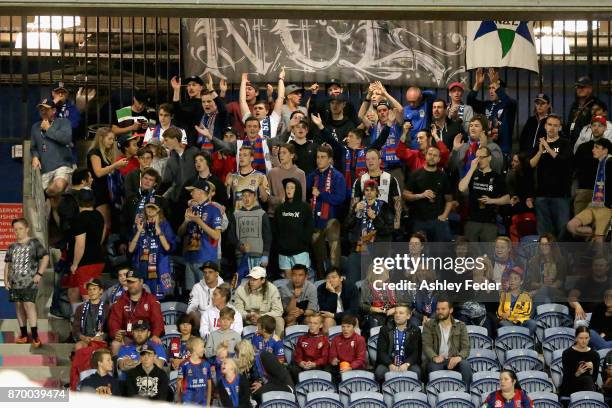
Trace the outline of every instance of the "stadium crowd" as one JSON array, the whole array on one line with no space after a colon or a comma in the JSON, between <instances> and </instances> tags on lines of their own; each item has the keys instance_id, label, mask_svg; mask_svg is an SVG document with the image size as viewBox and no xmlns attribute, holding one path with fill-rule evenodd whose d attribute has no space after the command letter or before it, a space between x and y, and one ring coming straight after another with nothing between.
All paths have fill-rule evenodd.
<instances>
[{"instance_id":1,"label":"stadium crowd","mask_svg":"<svg viewBox=\"0 0 612 408\"><path fill-rule=\"evenodd\" d=\"M607 119L607 106L594 95L591 79L582 76L575 84L576 99L567 118L554 114L549 96L537 94L532 115L519 132L514 129L517 107L496 70L477 69L472 89L457 81L449 84L445 95L409 86L403 100L395 99L380 82L370 83L358 107L349 101L340 82L331 79L325 87L284 84L285 72L281 68L276 87L268 85L265 93L243 73L237 101L228 101L228 84L222 79L216 88L210 75L171 79L172 101L153 107L146 92L136 89L130 106L117 108L113 125L99 128L87 154L85 167L76 168L72 150L71 101L62 85L38 105L41 118L31 128L32 167L40 170L48 203L51 247L61 250L51 313L72 322L71 342L75 343L71 380L72 390L237 408L261 404L266 392L283 391L300 394L316 372L350 399L351 372L361 373L375 390L399 376L414 379L436 398L437 373L457 371L457 390L475 391L479 407L532 407L534 398L521 373L526 370L551 373L550 389L566 400L575 392L590 391L612 396L612 293L610 242L612 210L612 124ZM457 256L481 255L485 263L460 275L422 268L409 278L417 281L442 279L500 283L501 290L466 293L460 298L438 290L378 290L374 280L395 281L394 273L361 273L360 256L374 243L405 243L407 252L419 258L434 243L446 243ZM40 347L35 302L38 284L49 263L49 251L30 235L27 220L13 221L17 239L6 254L5 282L16 308L21 332L17 342ZM585 273L562 248L567 241L582 242L589 255ZM496 371L493 388L481 389L482 371ZM488 359L482 339L490 341L493 357ZM563 341L549 341L555 328Z\"/></svg>"}]
</instances>

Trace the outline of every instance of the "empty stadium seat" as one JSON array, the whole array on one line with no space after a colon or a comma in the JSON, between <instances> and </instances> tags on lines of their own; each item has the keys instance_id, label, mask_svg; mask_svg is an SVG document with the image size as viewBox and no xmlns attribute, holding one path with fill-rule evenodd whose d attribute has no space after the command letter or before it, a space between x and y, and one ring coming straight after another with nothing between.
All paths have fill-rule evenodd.
<instances>
[{"instance_id":1,"label":"empty stadium seat","mask_svg":"<svg viewBox=\"0 0 612 408\"><path fill-rule=\"evenodd\" d=\"M429 380L426 387L426 390L429 402L431 406L435 406L437 399L437 395L440 393L450 391L466 391L465 383L464 385L461 374L458 372L450 370L440 370L429 373Z\"/></svg>"},{"instance_id":2,"label":"empty stadium seat","mask_svg":"<svg viewBox=\"0 0 612 408\"><path fill-rule=\"evenodd\" d=\"M559 327L571 327L573 323L567 306L559 304L550 303L537 306L534 320L536 320L537 326L536 332L538 339L542 340L544 335L544 330L548 328Z\"/></svg>"},{"instance_id":3,"label":"empty stadium seat","mask_svg":"<svg viewBox=\"0 0 612 408\"><path fill-rule=\"evenodd\" d=\"M579 392L576 392L570 395L570 399L569 408L608 408L608 405L604 401L604 397L602 393L595 392L589 391L583 391Z\"/></svg>"},{"instance_id":4,"label":"empty stadium seat","mask_svg":"<svg viewBox=\"0 0 612 408\"><path fill-rule=\"evenodd\" d=\"M187 304L180 302L162 302L161 305L161 311L164 321L164 325L176 325L178 318L186 313L187 309Z\"/></svg>"},{"instance_id":5,"label":"empty stadium seat","mask_svg":"<svg viewBox=\"0 0 612 408\"><path fill-rule=\"evenodd\" d=\"M307 396L306 404L303 408L345 408L340 401L340 397L337 393L329 392L318 392L314 393L309 393Z\"/></svg>"},{"instance_id":6,"label":"empty stadium seat","mask_svg":"<svg viewBox=\"0 0 612 408\"><path fill-rule=\"evenodd\" d=\"M552 356L552 360L549 366L553 383L558 390L561 385L563 376L562 357L564 350L555 350Z\"/></svg>"},{"instance_id":7,"label":"empty stadium seat","mask_svg":"<svg viewBox=\"0 0 612 408\"><path fill-rule=\"evenodd\" d=\"M470 389L472 401L476 407L480 407L488 394L499 389L500 385L498 372L474 372L471 384L470 385Z\"/></svg>"},{"instance_id":8,"label":"empty stadium seat","mask_svg":"<svg viewBox=\"0 0 612 408\"><path fill-rule=\"evenodd\" d=\"M471 367L473 372L486 371L499 371L500 365L497 359L496 353L494 351L487 349L471 349L468 357L468 361Z\"/></svg>"},{"instance_id":9,"label":"empty stadium seat","mask_svg":"<svg viewBox=\"0 0 612 408\"><path fill-rule=\"evenodd\" d=\"M294 394L289 392L281 391L270 391L262 394L262 402L259 407L262 408L297 408L296 398Z\"/></svg>"},{"instance_id":10,"label":"empty stadium seat","mask_svg":"<svg viewBox=\"0 0 612 408\"><path fill-rule=\"evenodd\" d=\"M549 392L533 392L528 394L529 398L534 402L534 408L563 408L562 404L560 403L556 394Z\"/></svg>"},{"instance_id":11,"label":"empty stadium seat","mask_svg":"<svg viewBox=\"0 0 612 408\"><path fill-rule=\"evenodd\" d=\"M394 395L399 393L406 392L422 391L423 387L416 373L411 371L396 372L390 371L385 374L385 380L382 386L382 391L386 405L391 407Z\"/></svg>"},{"instance_id":12,"label":"empty stadium seat","mask_svg":"<svg viewBox=\"0 0 612 408\"><path fill-rule=\"evenodd\" d=\"M375 379L373 372L362 370L351 370L341 374L341 381L338 387L340 399L344 406L347 406L350 399L350 395L353 393L363 391L374 392L378 392L380 391L378 382Z\"/></svg>"},{"instance_id":13,"label":"empty stadium seat","mask_svg":"<svg viewBox=\"0 0 612 408\"><path fill-rule=\"evenodd\" d=\"M435 408L474 408L470 395L468 393L460 391L449 391L438 394L438 400Z\"/></svg>"},{"instance_id":14,"label":"empty stadium seat","mask_svg":"<svg viewBox=\"0 0 612 408\"><path fill-rule=\"evenodd\" d=\"M537 370L543 370L544 366L542 361L541 361L537 352L530 349L514 349L512 350L508 350L506 354L506 359L504 366L511 369L517 373L522 371Z\"/></svg>"},{"instance_id":15,"label":"empty stadium seat","mask_svg":"<svg viewBox=\"0 0 612 408\"><path fill-rule=\"evenodd\" d=\"M367 345L369 359L371 365L375 365L376 359L377 349L376 349L378 337L380 330L381 326L380 326L370 328L370 337L368 338Z\"/></svg>"},{"instance_id":16,"label":"empty stadium seat","mask_svg":"<svg viewBox=\"0 0 612 408\"><path fill-rule=\"evenodd\" d=\"M552 360L553 351L558 350L564 350L572 346L575 342L575 329L568 327L545 328L542 340L542 345L545 363L548 367Z\"/></svg>"},{"instance_id":17,"label":"empty stadium seat","mask_svg":"<svg viewBox=\"0 0 612 408\"><path fill-rule=\"evenodd\" d=\"M304 406L307 400L307 396L312 393L329 392L336 392L336 388L332 381L332 376L330 372L319 370L307 370L299 373L298 382L295 389L298 405L302 407Z\"/></svg>"},{"instance_id":18,"label":"empty stadium seat","mask_svg":"<svg viewBox=\"0 0 612 408\"><path fill-rule=\"evenodd\" d=\"M537 392L549 392L551 393L555 391L554 385L551 380L545 372L539 371L523 371L517 373L518 381L522 389L528 393Z\"/></svg>"},{"instance_id":19,"label":"empty stadium seat","mask_svg":"<svg viewBox=\"0 0 612 408\"><path fill-rule=\"evenodd\" d=\"M288 279L284 278L280 279L278 279L272 282L277 288L282 288L280 287L286 286L289 281Z\"/></svg>"},{"instance_id":20,"label":"empty stadium seat","mask_svg":"<svg viewBox=\"0 0 612 408\"><path fill-rule=\"evenodd\" d=\"M248 325L243 327L242 336L242 338L251 341L252 339L256 334L257 330L257 326L253 325Z\"/></svg>"},{"instance_id":21,"label":"empty stadium seat","mask_svg":"<svg viewBox=\"0 0 612 408\"><path fill-rule=\"evenodd\" d=\"M608 348L604 349L598 350L598 352L600 360L599 374L597 380L597 385L601 388L603 384L603 373L606 368L605 363L605 358L608 353L608 352L612 351L612 348Z\"/></svg>"},{"instance_id":22,"label":"empty stadium seat","mask_svg":"<svg viewBox=\"0 0 612 408\"><path fill-rule=\"evenodd\" d=\"M392 408L430 408L427 395L423 393L419 392L403 392L403 393L394 394L394 398Z\"/></svg>"},{"instance_id":23,"label":"empty stadium seat","mask_svg":"<svg viewBox=\"0 0 612 408\"><path fill-rule=\"evenodd\" d=\"M283 341L285 352L285 358L288 364L291 363L292 359L293 351L294 353L296 343L299 337L307 333L308 333L308 326L304 325L294 325L286 328L285 331L285 335Z\"/></svg>"},{"instance_id":24,"label":"empty stadium seat","mask_svg":"<svg viewBox=\"0 0 612 408\"><path fill-rule=\"evenodd\" d=\"M533 349L535 345L534 339L530 334L529 329L519 326L506 326L498 328L498 336L495 342L495 348L499 362L503 365L505 364L506 352L513 349Z\"/></svg>"},{"instance_id":25,"label":"empty stadium seat","mask_svg":"<svg viewBox=\"0 0 612 408\"><path fill-rule=\"evenodd\" d=\"M493 340L488 336L488 332L486 328L480 326L472 325L468 325L466 326L470 343L470 347L473 349L488 349L493 350L494 346Z\"/></svg>"},{"instance_id":26,"label":"empty stadium seat","mask_svg":"<svg viewBox=\"0 0 612 408\"><path fill-rule=\"evenodd\" d=\"M371 392L364 391L360 392L351 393L348 408L388 408L384 401L382 393L377 392Z\"/></svg>"}]
</instances>

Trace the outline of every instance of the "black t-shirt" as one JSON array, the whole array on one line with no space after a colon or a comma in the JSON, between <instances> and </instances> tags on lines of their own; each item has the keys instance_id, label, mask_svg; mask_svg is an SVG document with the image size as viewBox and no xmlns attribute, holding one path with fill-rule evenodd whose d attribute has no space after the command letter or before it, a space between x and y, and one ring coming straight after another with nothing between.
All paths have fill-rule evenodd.
<instances>
[{"instance_id":1,"label":"black t-shirt","mask_svg":"<svg viewBox=\"0 0 612 408\"><path fill-rule=\"evenodd\" d=\"M411 202L412 210L411 214L418 220L424 221L437 219L438 216L443 213L445 207L446 201L444 196L452 193L448 177L446 174L438 170L432 172L421 168L410 174L407 184L407 189L414 194L420 194L427 190L432 190L436 195L433 202L428 199L421 199Z\"/></svg>"},{"instance_id":2,"label":"black t-shirt","mask_svg":"<svg viewBox=\"0 0 612 408\"><path fill-rule=\"evenodd\" d=\"M493 171L484 173L478 168L473 175L469 184L469 210L470 212L468 220L473 221L487 223L496 223L497 205L483 205L477 200L483 196L491 198L499 198L507 194L507 190L504 177Z\"/></svg>"},{"instance_id":3,"label":"black t-shirt","mask_svg":"<svg viewBox=\"0 0 612 408\"><path fill-rule=\"evenodd\" d=\"M553 142L549 142L549 146L559 154L554 158L545 150L540 158L536 168L536 197L569 197L570 193L572 168L572 148L569 141L565 139L559 138ZM535 147L531 157L537 155L539 143Z\"/></svg>"},{"instance_id":4,"label":"black t-shirt","mask_svg":"<svg viewBox=\"0 0 612 408\"><path fill-rule=\"evenodd\" d=\"M84 210L79 213L73 224L72 236L73 238L70 248L70 260L74 255L75 237L82 234L86 234L85 250L79 266L97 264L105 262L101 242L102 236L104 229L104 220L100 212L96 210Z\"/></svg>"},{"instance_id":5,"label":"black t-shirt","mask_svg":"<svg viewBox=\"0 0 612 408\"><path fill-rule=\"evenodd\" d=\"M117 396L121 396L122 394L120 384L117 378L108 375L101 377L97 372L92 375L86 378L81 382L80 387L81 391L88 391L97 389L99 387L106 386L110 386L112 395Z\"/></svg>"},{"instance_id":6,"label":"black t-shirt","mask_svg":"<svg viewBox=\"0 0 612 408\"><path fill-rule=\"evenodd\" d=\"M575 288L580 292L579 301L586 313L593 312L597 305L603 301L605 292L610 286L612 279L609 275L605 281L595 281L591 275L578 281Z\"/></svg>"},{"instance_id":7,"label":"black t-shirt","mask_svg":"<svg viewBox=\"0 0 612 408\"><path fill-rule=\"evenodd\" d=\"M577 150L574 156L574 162L576 173L577 182L578 182L577 188L582 189L593 189L595 179L598 165L598 161L593 156L592 150L595 142L591 140L580 145Z\"/></svg>"},{"instance_id":8,"label":"black t-shirt","mask_svg":"<svg viewBox=\"0 0 612 408\"><path fill-rule=\"evenodd\" d=\"M388 190L388 194L384 194L380 191L383 186L381 184L381 176L374 177L370 176L370 180L375 180L379 186L379 199L380 199L386 202L392 207L394 206L394 199L400 195L398 183L395 177L391 176L390 179L388 189L386 185L384 188ZM360 200L364 198L362 187L361 178L358 178L353 184L353 189L352 196Z\"/></svg>"}]
</instances>

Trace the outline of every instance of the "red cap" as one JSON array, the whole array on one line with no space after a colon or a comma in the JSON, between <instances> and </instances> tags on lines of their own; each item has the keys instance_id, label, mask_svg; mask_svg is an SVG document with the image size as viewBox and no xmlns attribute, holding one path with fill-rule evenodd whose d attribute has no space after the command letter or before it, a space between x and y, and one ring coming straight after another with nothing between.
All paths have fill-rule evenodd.
<instances>
[{"instance_id":1,"label":"red cap","mask_svg":"<svg viewBox=\"0 0 612 408\"><path fill-rule=\"evenodd\" d=\"M607 126L607 120L605 116L593 116L591 120L591 123L593 123L597 122L601 124L605 127Z\"/></svg>"},{"instance_id":2,"label":"red cap","mask_svg":"<svg viewBox=\"0 0 612 408\"><path fill-rule=\"evenodd\" d=\"M464 84L460 82L454 82L450 84L449 84L447 89L450 91L452 88L457 87L461 88L461 90L464 90L465 88Z\"/></svg>"},{"instance_id":3,"label":"red cap","mask_svg":"<svg viewBox=\"0 0 612 408\"><path fill-rule=\"evenodd\" d=\"M367 188L374 188L378 189L378 183L375 181L377 180L369 179L371 180L367 180L364 184L364 189Z\"/></svg>"}]
</instances>

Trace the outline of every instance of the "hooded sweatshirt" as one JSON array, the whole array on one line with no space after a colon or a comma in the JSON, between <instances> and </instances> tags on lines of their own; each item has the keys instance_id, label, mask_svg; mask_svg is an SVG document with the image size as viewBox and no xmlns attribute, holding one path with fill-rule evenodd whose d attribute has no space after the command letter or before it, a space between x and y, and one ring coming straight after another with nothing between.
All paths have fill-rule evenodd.
<instances>
[{"instance_id":1,"label":"hooded sweatshirt","mask_svg":"<svg viewBox=\"0 0 612 408\"><path fill-rule=\"evenodd\" d=\"M272 217L275 215L275 209L286 199L284 185L285 185L284 181L287 179L293 179L299 181L298 186L300 183L302 192L300 196L302 201L306 200L305 188L306 186L306 179L305 172L299 168L294 164L288 170L280 167L275 167L270 170L267 175L270 188L270 196L268 204L268 215Z\"/></svg>"},{"instance_id":2,"label":"hooded sweatshirt","mask_svg":"<svg viewBox=\"0 0 612 408\"><path fill-rule=\"evenodd\" d=\"M262 351L256 356L257 363L264 372L266 379L264 386L255 392L255 398L260 399L265 392L272 391L284 391L293 393L294 383L289 373L283 364L279 362L276 356L267 351Z\"/></svg>"},{"instance_id":3,"label":"hooded sweatshirt","mask_svg":"<svg viewBox=\"0 0 612 408\"><path fill-rule=\"evenodd\" d=\"M242 208L234 212L235 222L234 240L238 245L243 244L248 244L249 248L248 256L268 256L270 249L272 236L269 219L265 211L256 205L250 209Z\"/></svg>"},{"instance_id":4,"label":"hooded sweatshirt","mask_svg":"<svg viewBox=\"0 0 612 408\"><path fill-rule=\"evenodd\" d=\"M311 207L303 200L304 194L302 190L303 185L296 178L292 178L282 180L283 192L288 181L292 181L296 184L296 189L294 197L291 201L286 197L286 192L284 202L277 207L274 214L273 229L273 234L277 239L278 250L280 255L290 256L309 251L310 244L312 237L314 226L314 221Z\"/></svg>"},{"instance_id":5,"label":"hooded sweatshirt","mask_svg":"<svg viewBox=\"0 0 612 408\"><path fill-rule=\"evenodd\" d=\"M327 336L320 332L316 334L308 333L299 337L295 347L295 356L294 360L296 364L306 361L314 362L318 368L325 366L327 364L329 356L329 341Z\"/></svg>"}]
</instances>

